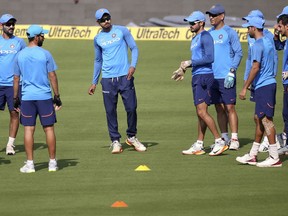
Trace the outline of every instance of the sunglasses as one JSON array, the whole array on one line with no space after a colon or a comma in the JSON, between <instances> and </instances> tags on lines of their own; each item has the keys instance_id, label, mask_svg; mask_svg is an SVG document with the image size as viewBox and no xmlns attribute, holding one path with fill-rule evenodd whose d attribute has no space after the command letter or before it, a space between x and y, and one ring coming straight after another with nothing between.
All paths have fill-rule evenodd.
<instances>
[{"instance_id":1,"label":"sunglasses","mask_svg":"<svg viewBox=\"0 0 288 216\"><path fill-rule=\"evenodd\" d=\"M209 17L213 17L213 18L218 16L222 14L209 14Z\"/></svg>"},{"instance_id":2,"label":"sunglasses","mask_svg":"<svg viewBox=\"0 0 288 216\"><path fill-rule=\"evenodd\" d=\"M111 17L109 16L107 17L105 17L98 20L100 23L104 23L104 22L112 20L111 19Z\"/></svg>"},{"instance_id":3,"label":"sunglasses","mask_svg":"<svg viewBox=\"0 0 288 216\"><path fill-rule=\"evenodd\" d=\"M6 27L15 26L15 23L13 22L9 23L6 23L4 24Z\"/></svg>"},{"instance_id":4,"label":"sunglasses","mask_svg":"<svg viewBox=\"0 0 288 216\"><path fill-rule=\"evenodd\" d=\"M190 25L193 26L201 21L195 21L193 22L189 22Z\"/></svg>"}]
</instances>

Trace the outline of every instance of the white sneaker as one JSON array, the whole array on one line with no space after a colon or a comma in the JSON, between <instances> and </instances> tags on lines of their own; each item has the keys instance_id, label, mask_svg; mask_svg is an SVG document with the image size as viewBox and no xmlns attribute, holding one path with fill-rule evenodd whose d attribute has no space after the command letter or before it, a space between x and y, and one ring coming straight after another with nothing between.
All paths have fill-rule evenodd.
<instances>
[{"instance_id":1,"label":"white sneaker","mask_svg":"<svg viewBox=\"0 0 288 216\"><path fill-rule=\"evenodd\" d=\"M126 139L126 144L128 144L130 146L134 146L135 150L141 152L143 152L147 150L147 148L134 136Z\"/></svg>"},{"instance_id":2,"label":"white sneaker","mask_svg":"<svg viewBox=\"0 0 288 216\"><path fill-rule=\"evenodd\" d=\"M34 173L35 171L34 164L33 163L31 164L27 164L27 162L23 162L26 164L21 168L20 167L20 172L25 173Z\"/></svg>"},{"instance_id":3,"label":"white sneaker","mask_svg":"<svg viewBox=\"0 0 288 216\"><path fill-rule=\"evenodd\" d=\"M211 151L209 154L211 156L216 156L221 154L229 148L226 144L225 146L225 141L223 140L216 142Z\"/></svg>"},{"instance_id":4,"label":"white sneaker","mask_svg":"<svg viewBox=\"0 0 288 216\"><path fill-rule=\"evenodd\" d=\"M285 133L283 132L284 133L277 134L276 137L276 142L277 140L280 144L280 148L284 147L286 144L287 137Z\"/></svg>"},{"instance_id":5,"label":"white sneaker","mask_svg":"<svg viewBox=\"0 0 288 216\"><path fill-rule=\"evenodd\" d=\"M244 164L255 165L256 165L257 161L257 157L255 156L253 157L248 154L250 153L245 154L245 155L241 157L237 157L236 160L237 161L240 163Z\"/></svg>"},{"instance_id":6,"label":"white sneaker","mask_svg":"<svg viewBox=\"0 0 288 216\"><path fill-rule=\"evenodd\" d=\"M269 148L269 143L267 138L267 143L264 136L264 139L262 143L260 144L259 149L258 151L261 152L268 152Z\"/></svg>"},{"instance_id":7,"label":"white sneaker","mask_svg":"<svg viewBox=\"0 0 288 216\"><path fill-rule=\"evenodd\" d=\"M282 163L278 157L278 159L274 159L270 156L265 160L256 164L257 167L282 167Z\"/></svg>"},{"instance_id":8,"label":"white sneaker","mask_svg":"<svg viewBox=\"0 0 288 216\"><path fill-rule=\"evenodd\" d=\"M49 161L48 171L50 172L54 172L58 170L57 161L56 160L54 161Z\"/></svg>"},{"instance_id":9,"label":"white sneaker","mask_svg":"<svg viewBox=\"0 0 288 216\"><path fill-rule=\"evenodd\" d=\"M12 144L7 144L6 149L6 155L14 155L15 153L15 149L14 151L15 146Z\"/></svg>"},{"instance_id":10,"label":"white sneaker","mask_svg":"<svg viewBox=\"0 0 288 216\"><path fill-rule=\"evenodd\" d=\"M278 153L279 155L283 155L286 154L284 155L288 154L288 145L287 145L279 149L278 148Z\"/></svg>"},{"instance_id":11,"label":"white sneaker","mask_svg":"<svg viewBox=\"0 0 288 216\"><path fill-rule=\"evenodd\" d=\"M123 151L122 146L119 142L118 140L114 140L116 141L112 141L114 142L109 146L112 147L112 154L117 154L122 152Z\"/></svg>"},{"instance_id":12,"label":"white sneaker","mask_svg":"<svg viewBox=\"0 0 288 216\"><path fill-rule=\"evenodd\" d=\"M195 142L195 143L191 145L191 147L187 150L183 150L182 153L184 155L202 155L206 153L204 150L203 144L201 144L197 142Z\"/></svg>"},{"instance_id":13,"label":"white sneaker","mask_svg":"<svg viewBox=\"0 0 288 216\"><path fill-rule=\"evenodd\" d=\"M236 139L231 139L229 143L229 149L232 150L238 150L240 147L239 141Z\"/></svg>"}]
</instances>

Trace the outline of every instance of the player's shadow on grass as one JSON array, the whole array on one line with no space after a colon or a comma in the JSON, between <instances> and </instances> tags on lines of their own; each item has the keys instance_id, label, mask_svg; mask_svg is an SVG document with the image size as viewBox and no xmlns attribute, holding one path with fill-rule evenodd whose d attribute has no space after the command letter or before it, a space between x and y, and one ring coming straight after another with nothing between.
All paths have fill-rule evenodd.
<instances>
[{"instance_id":1,"label":"player's shadow on grass","mask_svg":"<svg viewBox=\"0 0 288 216\"><path fill-rule=\"evenodd\" d=\"M57 159L58 170L61 170L68 167L75 166L79 163L78 160L79 159L59 159L58 161ZM48 169L48 161L45 162L35 163L35 169L37 170Z\"/></svg>"},{"instance_id":2,"label":"player's shadow on grass","mask_svg":"<svg viewBox=\"0 0 288 216\"><path fill-rule=\"evenodd\" d=\"M34 151L36 150L47 149L48 147L46 143L34 143ZM23 143L21 144L16 144L14 150L15 148L15 152L16 154L18 153L25 152L25 147ZM4 147L0 152L6 152L6 147Z\"/></svg>"},{"instance_id":3,"label":"player's shadow on grass","mask_svg":"<svg viewBox=\"0 0 288 216\"><path fill-rule=\"evenodd\" d=\"M159 144L160 143L154 142L140 142L148 149L151 147L153 147ZM129 146L129 145L125 143L121 143L122 145L123 150L134 151L135 151L134 147L133 146Z\"/></svg>"},{"instance_id":4,"label":"player's shadow on grass","mask_svg":"<svg viewBox=\"0 0 288 216\"><path fill-rule=\"evenodd\" d=\"M0 158L0 165L5 164L9 164L12 162L9 160L7 160L1 157Z\"/></svg>"}]
</instances>

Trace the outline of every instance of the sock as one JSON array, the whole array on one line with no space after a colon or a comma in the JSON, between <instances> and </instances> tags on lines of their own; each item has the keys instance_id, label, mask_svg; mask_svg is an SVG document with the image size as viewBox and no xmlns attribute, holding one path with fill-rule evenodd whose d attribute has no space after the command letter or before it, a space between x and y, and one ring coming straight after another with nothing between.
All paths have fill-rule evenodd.
<instances>
[{"instance_id":1,"label":"sock","mask_svg":"<svg viewBox=\"0 0 288 216\"><path fill-rule=\"evenodd\" d=\"M34 163L34 161L32 160L27 160L26 163L28 165L33 165Z\"/></svg>"},{"instance_id":2,"label":"sock","mask_svg":"<svg viewBox=\"0 0 288 216\"><path fill-rule=\"evenodd\" d=\"M15 138L9 137L7 145L14 145Z\"/></svg>"},{"instance_id":3,"label":"sock","mask_svg":"<svg viewBox=\"0 0 288 216\"><path fill-rule=\"evenodd\" d=\"M236 140L238 140L238 133L231 133L231 139Z\"/></svg>"},{"instance_id":4,"label":"sock","mask_svg":"<svg viewBox=\"0 0 288 216\"><path fill-rule=\"evenodd\" d=\"M217 138L219 139L215 139L215 144L222 141L222 138Z\"/></svg>"},{"instance_id":5,"label":"sock","mask_svg":"<svg viewBox=\"0 0 288 216\"><path fill-rule=\"evenodd\" d=\"M201 140L197 140L196 142L199 144L203 145L205 143Z\"/></svg>"},{"instance_id":6,"label":"sock","mask_svg":"<svg viewBox=\"0 0 288 216\"><path fill-rule=\"evenodd\" d=\"M268 149L270 157L274 159L279 159L279 155L277 149L277 145L275 144L270 144L269 147L269 151Z\"/></svg>"},{"instance_id":7,"label":"sock","mask_svg":"<svg viewBox=\"0 0 288 216\"><path fill-rule=\"evenodd\" d=\"M253 157L253 156L257 156L260 145L260 143L254 142L253 143L251 149L249 153L249 155Z\"/></svg>"},{"instance_id":8,"label":"sock","mask_svg":"<svg viewBox=\"0 0 288 216\"><path fill-rule=\"evenodd\" d=\"M223 133L221 133L221 137L225 140L223 141L229 141L229 137L227 132Z\"/></svg>"},{"instance_id":9,"label":"sock","mask_svg":"<svg viewBox=\"0 0 288 216\"><path fill-rule=\"evenodd\" d=\"M53 159L50 158L49 162L56 162L56 159L55 158Z\"/></svg>"}]
</instances>

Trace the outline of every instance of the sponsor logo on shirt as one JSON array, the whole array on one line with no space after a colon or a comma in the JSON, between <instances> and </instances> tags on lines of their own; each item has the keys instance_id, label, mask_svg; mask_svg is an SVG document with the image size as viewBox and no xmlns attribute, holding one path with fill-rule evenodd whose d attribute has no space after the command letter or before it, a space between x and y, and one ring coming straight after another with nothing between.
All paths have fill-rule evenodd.
<instances>
[{"instance_id":1,"label":"sponsor logo on shirt","mask_svg":"<svg viewBox=\"0 0 288 216\"><path fill-rule=\"evenodd\" d=\"M17 54L17 50L0 50L0 54Z\"/></svg>"},{"instance_id":2,"label":"sponsor logo on shirt","mask_svg":"<svg viewBox=\"0 0 288 216\"><path fill-rule=\"evenodd\" d=\"M110 40L104 41L100 43L100 46L105 46L110 45L114 43L119 41L121 39L118 37L117 36L114 32L112 35L112 39Z\"/></svg>"}]
</instances>

